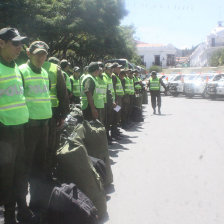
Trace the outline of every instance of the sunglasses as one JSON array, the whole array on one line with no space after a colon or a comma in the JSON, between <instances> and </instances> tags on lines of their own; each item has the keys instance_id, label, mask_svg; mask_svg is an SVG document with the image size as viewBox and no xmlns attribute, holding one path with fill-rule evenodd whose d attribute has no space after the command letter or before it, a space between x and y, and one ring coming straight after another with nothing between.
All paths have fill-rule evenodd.
<instances>
[{"instance_id":1,"label":"sunglasses","mask_svg":"<svg viewBox=\"0 0 224 224\"><path fill-rule=\"evenodd\" d=\"M12 45L16 47L17 47L21 45L22 45L24 44L20 41L12 41Z\"/></svg>"}]
</instances>

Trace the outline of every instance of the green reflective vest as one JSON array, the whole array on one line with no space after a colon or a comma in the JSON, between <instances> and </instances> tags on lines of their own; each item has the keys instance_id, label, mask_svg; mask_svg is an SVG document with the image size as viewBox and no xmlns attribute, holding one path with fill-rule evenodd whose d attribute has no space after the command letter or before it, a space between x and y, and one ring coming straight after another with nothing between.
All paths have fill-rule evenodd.
<instances>
[{"instance_id":1,"label":"green reflective vest","mask_svg":"<svg viewBox=\"0 0 224 224\"><path fill-rule=\"evenodd\" d=\"M133 78L129 78L129 80L130 90L129 95L134 95L135 93L134 86L134 82Z\"/></svg>"},{"instance_id":2,"label":"green reflective vest","mask_svg":"<svg viewBox=\"0 0 224 224\"><path fill-rule=\"evenodd\" d=\"M71 82L69 76L66 72L63 71L63 74L65 78L66 87L71 93L72 89Z\"/></svg>"},{"instance_id":3,"label":"green reflective vest","mask_svg":"<svg viewBox=\"0 0 224 224\"><path fill-rule=\"evenodd\" d=\"M95 87L93 95L93 99L95 107L101 109L99 108L104 108L104 101L101 94L102 92L101 88L100 87L96 78L89 74L87 74L83 79L81 85L81 106L82 110L85 110L87 108L88 104L87 96L86 95L84 92L84 83L86 79L90 77L94 82L95 83Z\"/></svg>"},{"instance_id":4,"label":"green reflective vest","mask_svg":"<svg viewBox=\"0 0 224 224\"><path fill-rule=\"evenodd\" d=\"M8 126L11 125L19 125L28 122L29 116L28 108L27 108L24 95L23 83L21 75L17 65L13 68L8 67L0 63L0 123L1 123Z\"/></svg>"},{"instance_id":5,"label":"green reflective vest","mask_svg":"<svg viewBox=\"0 0 224 224\"><path fill-rule=\"evenodd\" d=\"M81 96L81 92L80 79L75 79L72 75L70 78L73 82L73 89L72 87L73 91L73 95L77 97L80 97Z\"/></svg>"},{"instance_id":6,"label":"green reflective vest","mask_svg":"<svg viewBox=\"0 0 224 224\"><path fill-rule=\"evenodd\" d=\"M155 79L152 79L152 76L150 79L150 90L160 90L160 82L157 76Z\"/></svg>"},{"instance_id":7,"label":"green reflective vest","mask_svg":"<svg viewBox=\"0 0 224 224\"><path fill-rule=\"evenodd\" d=\"M57 91L56 87L57 83L57 70L58 68L56 64L49 62L45 62L43 66L43 67L48 73L49 79L51 83L50 91L50 95L52 107L58 107L59 105L59 101L57 97Z\"/></svg>"},{"instance_id":8,"label":"green reflective vest","mask_svg":"<svg viewBox=\"0 0 224 224\"><path fill-rule=\"evenodd\" d=\"M135 85L135 88L136 90L140 90L142 88L140 84L136 84L138 85ZM140 82L142 80L139 78L134 76L134 82Z\"/></svg>"},{"instance_id":9,"label":"green reflective vest","mask_svg":"<svg viewBox=\"0 0 224 224\"><path fill-rule=\"evenodd\" d=\"M115 101L115 93L113 85L112 77L109 75L105 73L103 73L104 76L107 82L107 89L111 92L113 100L114 103Z\"/></svg>"},{"instance_id":10,"label":"green reflective vest","mask_svg":"<svg viewBox=\"0 0 224 224\"><path fill-rule=\"evenodd\" d=\"M121 96L125 95L124 94L124 92L121 81L116 74L113 75L115 75L117 80L115 88L116 88L116 95Z\"/></svg>"},{"instance_id":11,"label":"green reflective vest","mask_svg":"<svg viewBox=\"0 0 224 224\"><path fill-rule=\"evenodd\" d=\"M101 76L97 76L96 79L98 82L99 86L101 90L100 91L101 93L100 94L101 98L103 98L104 103L107 103L107 94L106 96L107 92L107 81L105 77L103 76L99 77Z\"/></svg>"},{"instance_id":12,"label":"green reflective vest","mask_svg":"<svg viewBox=\"0 0 224 224\"><path fill-rule=\"evenodd\" d=\"M130 94L131 89L129 88L131 88L130 85L130 81L128 77L123 78L125 79L125 94L131 95Z\"/></svg>"},{"instance_id":13,"label":"green reflective vest","mask_svg":"<svg viewBox=\"0 0 224 224\"><path fill-rule=\"evenodd\" d=\"M25 88L24 94L26 99L26 103L29 111L29 118L35 120L48 119L52 117L52 113L50 96L49 89L49 81L48 74L45 69L41 68L41 74L34 73L31 68L26 64L22 64L19 68L23 75L24 80Z\"/></svg>"}]
</instances>

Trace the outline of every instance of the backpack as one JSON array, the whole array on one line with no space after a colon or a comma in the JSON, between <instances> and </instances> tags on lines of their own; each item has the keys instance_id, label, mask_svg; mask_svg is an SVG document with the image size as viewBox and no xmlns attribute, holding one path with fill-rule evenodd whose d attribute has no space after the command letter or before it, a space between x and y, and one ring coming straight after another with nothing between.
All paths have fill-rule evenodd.
<instances>
[{"instance_id":1,"label":"backpack","mask_svg":"<svg viewBox=\"0 0 224 224\"><path fill-rule=\"evenodd\" d=\"M62 184L61 187L55 187L52 192L50 198L47 213L47 218L48 224L97 224L98 222L97 214L97 210L89 198L77 188L75 184L72 183L68 185L66 184Z\"/></svg>"}]
</instances>

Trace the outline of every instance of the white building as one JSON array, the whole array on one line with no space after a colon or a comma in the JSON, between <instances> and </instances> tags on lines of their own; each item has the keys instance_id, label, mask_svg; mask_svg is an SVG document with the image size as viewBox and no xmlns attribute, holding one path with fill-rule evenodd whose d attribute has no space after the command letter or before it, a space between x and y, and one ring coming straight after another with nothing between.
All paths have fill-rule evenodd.
<instances>
[{"instance_id":1,"label":"white building","mask_svg":"<svg viewBox=\"0 0 224 224\"><path fill-rule=\"evenodd\" d=\"M152 67L150 66L155 65L162 66L162 68L165 68L169 66L174 66L175 64L175 59L177 51L175 47L174 46L170 44L166 45L160 44L153 44L145 43L138 41L136 41L137 51L138 55L141 56L142 60L147 68Z\"/></svg>"},{"instance_id":2,"label":"white building","mask_svg":"<svg viewBox=\"0 0 224 224\"><path fill-rule=\"evenodd\" d=\"M209 62L210 58L214 52L220 49L224 48L224 27L220 21L218 24L207 37L206 41L200 44L192 54L190 57L190 66L193 67L198 67L209 66Z\"/></svg>"}]
</instances>

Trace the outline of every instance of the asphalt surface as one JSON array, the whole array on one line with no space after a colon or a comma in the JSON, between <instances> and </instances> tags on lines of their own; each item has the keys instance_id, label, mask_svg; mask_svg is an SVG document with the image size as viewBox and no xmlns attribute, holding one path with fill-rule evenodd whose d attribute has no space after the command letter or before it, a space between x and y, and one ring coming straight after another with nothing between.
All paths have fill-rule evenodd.
<instances>
[{"instance_id":1,"label":"asphalt surface","mask_svg":"<svg viewBox=\"0 0 224 224\"><path fill-rule=\"evenodd\" d=\"M224 224L224 218L224 114L224 100L213 101L198 98L196 99L187 99L183 97L162 97L162 115L153 115L150 104L143 106L144 112L145 122L133 124L128 131L123 131L124 137L119 141L114 143L110 150L110 154L112 162L112 168L114 176L114 184L109 190L108 210L109 218L103 223L110 224ZM0 224L4 223L0 219Z\"/></svg>"},{"instance_id":2,"label":"asphalt surface","mask_svg":"<svg viewBox=\"0 0 224 224\"><path fill-rule=\"evenodd\" d=\"M113 162L114 184L108 206L109 220L105 223L112 224L224 224L224 218L224 115L224 100L213 101L198 98L196 99L187 99L183 97L162 97L162 115L152 115L152 110L149 104L144 107L145 122L134 126L128 131L124 133L124 138L110 149Z\"/></svg>"}]
</instances>

